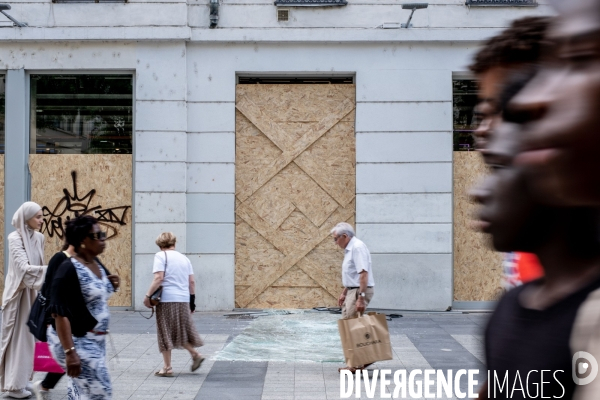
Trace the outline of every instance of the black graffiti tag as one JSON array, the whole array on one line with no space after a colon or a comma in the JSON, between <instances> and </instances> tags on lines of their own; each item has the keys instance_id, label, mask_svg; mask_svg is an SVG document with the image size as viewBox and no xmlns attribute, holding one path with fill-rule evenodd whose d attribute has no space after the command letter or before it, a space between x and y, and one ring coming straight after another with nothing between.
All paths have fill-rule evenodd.
<instances>
[{"instance_id":1,"label":"black graffiti tag","mask_svg":"<svg viewBox=\"0 0 600 400\"><path fill-rule=\"evenodd\" d=\"M118 236L118 226L126 225L126 220L127 212L132 206L121 206L109 208L104 208L100 205L91 207L90 205L97 192L94 188L81 197L78 194L76 170L71 172L73 188L72 195L67 188L63 189L64 196L58 202L52 210L46 206L42 207L43 216L44 218L41 231L43 233L47 233L50 238L56 236L64 240L64 222L68 221L76 215L93 215L98 220L99 224L105 228L107 232L107 240Z\"/></svg>"}]
</instances>

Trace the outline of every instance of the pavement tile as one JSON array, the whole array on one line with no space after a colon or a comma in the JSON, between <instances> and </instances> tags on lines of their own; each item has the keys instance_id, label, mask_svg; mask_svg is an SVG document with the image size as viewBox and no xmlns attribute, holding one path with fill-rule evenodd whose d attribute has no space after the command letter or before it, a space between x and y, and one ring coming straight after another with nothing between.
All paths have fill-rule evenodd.
<instances>
[{"instance_id":1,"label":"pavement tile","mask_svg":"<svg viewBox=\"0 0 600 400\"><path fill-rule=\"evenodd\" d=\"M323 400L339 399L339 374L337 370L343 363L303 363L271 361L258 362L218 361L210 359L251 324L251 320L224 317L222 313L195 313L193 319L205 343L199 350L209 357L200 370L193 373L189 372L190 358L186 351L180 350L173 351L172 362L176 376L168 379L154 377L153 373L162 366L162 358L157 348L155 320L144 320L136 312L112 312L111 329L116 351L110 345L108 351L110 373L113 383L113 399L212 400ZM390 337L395 359L376 363L371 369L388 369L392 371L433 368L440 369L453 369L472 368L484 370L483 333L489 314L428 313L418 314L411 313L389 323ZM62 379L52 393L52 400L66 398L67 379ZM36 373L34 379L43 379L43 374ZM375 398L380 398L379 385L375 393ZM362 399L366 398L363 387Z\"/></svg>"}]
</instances>

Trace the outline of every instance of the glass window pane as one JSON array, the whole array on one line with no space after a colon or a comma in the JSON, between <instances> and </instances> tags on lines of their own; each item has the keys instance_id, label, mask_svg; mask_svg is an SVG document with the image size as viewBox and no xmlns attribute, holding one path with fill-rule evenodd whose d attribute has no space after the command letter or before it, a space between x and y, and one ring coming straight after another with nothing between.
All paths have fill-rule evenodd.
<instances>
[{"instance_id":1,"label":"glass window pane","mask_svg":"<svg viewBox=\"0 0 600 400\"><path fill-rule=\"evenodd\" d=\"M131 75L31 75L31 131L30 154L132 154L133 88Z\"/></svg>"},{"instance_id":2,"label":"glass window pane","mask_svg":"<svg viewBox=\"0 0 600 400\"><path fill-rule=\"evenodd\" d=\"M477 126L477 122L474 116L475 107L478 102L478 86L476 80L453 80L453 147L454 151L466 151L475 150L474 146L473 133Z\"/></svg>"}]
</instances>

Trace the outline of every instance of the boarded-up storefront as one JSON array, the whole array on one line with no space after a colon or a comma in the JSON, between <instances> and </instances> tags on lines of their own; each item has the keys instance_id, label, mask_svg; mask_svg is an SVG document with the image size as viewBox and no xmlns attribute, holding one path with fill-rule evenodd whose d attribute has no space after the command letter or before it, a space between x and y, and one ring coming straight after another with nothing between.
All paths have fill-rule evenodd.
<instances>
[{"instance_id":1,"label":"boarded-up storefront","mask_svg":"<svg viewBox=\"0 0 600 400\"><path fill-rule=\"evenodd\" d=\"M502 292L502 255L490 249L487 236L473 230L469 223L474 219L478 207L469 197L469 191L479 182L486 172L486 168L480 153L475 150L475 146L473 133L477 127L478 121L475 117L475 108L478 103L478 81L461 77L453 80L453 171L454 213L453 220L454 242L453 254L454 260L454 301L495 301Z\"/></svg>"},{"instance_id":2,"label":"boarded-up storefront","mask_svg":"<svg viewBox=\"0 0 600 400\"><path fill-rule=\"evenodd\" d=\"M64 75L30 75L31 96L29 169L31 176L31 199L42 206L44 222L41 231L46 236L45 257L46 263L62 247L65 237L65 222L76 215L91 215L99 221L100 228L107 233L106 250L99 257L106 267L121 278L121 290L110 299L109 306L132 306L132 182L133 80L131 75L116 75L82 74Z\"/></svg>"},{"instance_id":3,"label":"boarded-up storefront","mask_svg":"<svg viewBox=\"0 0 600 400\"><path fill-rule=\"evenodd\" d=\"M35 155L31 154L30 159L30 168L32 179L31 195L34 200L43 207L44 220L41 232L45 234L45 259L47 263L54 253L59 251L64 241L64 224L68 219L73 218L76 212L82 215L90 215L98 219L102 230L107 232L106 250L100 255L101 262L112 272L119 275L121 279L121 290L112 297L109 304L113 306L131 306L132 272L131 256L132 252L131 208L132 190L132 155Z\"/></svg>"},{"instance_id":4,"label":"boarded-up storefront","mask_svg":"<svg viewBox=\"0 0 600 400\"><path fill-rule=\"evenodd\" d=\"M341 289L341 262L344 254L332 242L329 232L336 223L344 221L354 224L355 208L355 86L351 84L240 84L236 90L236 223L235 246L236 268L235 274L236 306L248 308L308 308L318 306L335 306Z\"/></svg>"}]
</instances>

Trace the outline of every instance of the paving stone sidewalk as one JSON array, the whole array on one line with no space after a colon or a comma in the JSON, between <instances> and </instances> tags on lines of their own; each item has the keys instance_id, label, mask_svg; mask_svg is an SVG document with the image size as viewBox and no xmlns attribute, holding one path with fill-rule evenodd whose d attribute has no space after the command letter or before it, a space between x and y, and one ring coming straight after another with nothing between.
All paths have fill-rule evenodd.
<instances>
[{"instance_id":1,"label":"paving stone sidewalk","mask_svg":"<svg viewBox=\"0 0 600 400\"><path fill-rule=\"evenodd\" d=\"M112 312L111 328L114 348L108 343L111 376L113 381L114 399L139 399L226 400L230 399L253 400L327 400L340 398L340 378L337 370L341 363L319 363L215 361L212 357L246 328L253 321L245 319L228 318L221 313L196 313L194 317L195 323L205 342L200 351L208 358L197 372L190 372L191 359L186 351L174 350L172 362L175 378L159 378L152 374L162 366L162 358L157 348L155 319L147 320L133 312ZM490 314L434 313L405 313L403 318L394 319L389 324L394 360L376 363L376 368L396 370L401 369L478 369L484 372L482 339L483 329ZM63 378L52 392L51 399L65 399L67 378ZM35 373L34 380L43 379L43 374Z\"/></svg>"}]
</instances>

